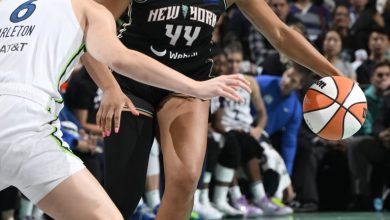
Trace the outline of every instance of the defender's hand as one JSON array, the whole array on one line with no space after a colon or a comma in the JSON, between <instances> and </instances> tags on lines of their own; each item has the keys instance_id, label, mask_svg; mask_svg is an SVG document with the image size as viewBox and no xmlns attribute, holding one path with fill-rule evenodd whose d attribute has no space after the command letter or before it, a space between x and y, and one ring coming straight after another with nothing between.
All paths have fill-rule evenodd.
<instances>
[{"instance_id":1,"label":"defender's hand","mask_svg":"<svg viewBox=\"0 0 390 220\"><path fill-rule=\"evenodd\" d=\"M198 85L194 88L194 95L199 98L205 99L209 99L215 96L221 96L237 101L244 101L243 99L237 92L238 88L242 88L250 93L251 91L249 84L250 84L242 75L238 74L233 75L225 75L214 78L206 81L198 82L197 81Z\"/></svg>"},{"instance_id":2,"label":"defender's hand","mask_svg":"<svg viewBox=\"0 0 390 220\"><path fill-rule=\"evenodd\" d=\"M96 116L96 124L102 128L103 136L109 136L111 133L112 124L114 121L114 129L116 134L119 130L120 126L121 112L125 109L138 117L139 113L129 98L118 89L106 89L103 93L100 106L98 112Z\"/></svg>"}]
</instances>

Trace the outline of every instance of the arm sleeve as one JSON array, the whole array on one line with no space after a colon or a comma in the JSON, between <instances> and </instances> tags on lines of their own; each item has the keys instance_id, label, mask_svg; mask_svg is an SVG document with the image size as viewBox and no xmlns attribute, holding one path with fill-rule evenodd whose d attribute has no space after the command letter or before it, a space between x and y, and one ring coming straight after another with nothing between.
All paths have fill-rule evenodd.
<instances>
[{"instance_id":1,"label":"arm sleeve","mask_svg":"<svg viewBox=\"0 0 390 220\"><path fill-rule=\"evenodd\" d=\"M291 175L292 173L293 165L296 153L297 145L297 140L299 129L301 125L302 119L302 111L301 106L298 100L297 100L295 105L296 107L295 108L293 117L289 120L289 122L283 131L282 138L282 142L281 151L282 157L284 160L289 174Z\"/></svg>"}]
</instances>

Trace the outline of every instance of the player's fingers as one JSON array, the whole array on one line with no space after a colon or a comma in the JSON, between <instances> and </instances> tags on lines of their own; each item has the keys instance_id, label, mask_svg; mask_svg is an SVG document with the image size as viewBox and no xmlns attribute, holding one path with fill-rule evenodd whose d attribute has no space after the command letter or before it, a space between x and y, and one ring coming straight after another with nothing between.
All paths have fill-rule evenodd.
<instances>
[{"instance_id":1,"label":"player's fingers","mask_svg":"<svg viewBox=\"0 0 390 220\"><path fill-rule=\"evenodd\" d=\"M225 79L226 80L225 82L229 85L239 86L250 90L250 82L244 78L241 74L235 74L233 75L227 75Z\"/></svg>"},{"instance_id":2,"label":"player's fingers","mask_svg":"<svg viewBox=\"0 0 390 220\"><path fill-rule=\"evenodd\" d=\"M232 84L231 88L232 88L236 91L237 91L242 87L238 86L233 86Z\"/></svg>"},{"instance_id":3,"label":"player's fingers","mask_svg":"<svg viewBox=\"0 0 390 220\"><path fill-rule=\"evenodd\" d=\"M104 129L106 136L109 136L111 132L112 123L114 112L114 111L110 109L111 110L108 110L106 115L104 116L105 126L104 124Z\"/></svg>"},{"instance_id":4,"label":"player's fingers","mask_svg":"<svg viewBox=\"0 0 390 220\"><path fill-rule=\"evenodd\" d=\"M122 109L122 107L118 108L115 109L114 118L114 129L115 133L118 133L119 132L120 124Z\"/></svg>"},{"instance_id":5,"label":"player's fingers","mask_svg":"<svg viewBox=\"0 0 390 220\"><path fill-rule=\"evenodd\" d=\"M240 80L236 79L227 79L226 84L229 86L237 87L241 87L242 88L250 93L251 93L251 89L248 84L247 84Z\"/></svg>"},{"instance_id":6,"label":"player's fingers","mask_svg":"<svg viewBox=\"0 0 390 220\"><path fill-rule=\"evenodd\" d=\"M96 115L96 123L101 129L101 119L103 106L100 106Z\"/></svg>"},{"instance_id":7,"label":"player's fingers","mask_svg":"<svg viewBox=\"0 0 390 220\"><path fill-rule=\"evenodd\" d=\"M97 122L98 122L101 130L103 134L103 136L107 136L105 134L105 117L107 113L107 107L105 106L101 106L100 109L99 118Z\"/></svg>"},{"instance_id":8,"label":"player's fingers","mask_svg":"<svg viewBox=\"0 0 390 220\"><path fill-rule=\"evenodd\" d=\"M125 105L127 110L129 110L133 115L138 116L139 116L139 112L134 105L130 100L128 100Z\"/></svg>"},{"instance_id":9,"label":"player's fingers","mask_svg":"<svg viewBox=\"0 0 390 220\"><path fill-rule=\"evenodd\" d=\"M230 75L228 76L235 80L237 80L247 85L250 85L250 82L246 79L245 78L242 74L232 74L234 75Z\"/></svg>"},{"instance_id":10,"label":"player's fingers","mask_svg":"<svg viewBox=\"0 0 390 220\"><path fill-rule=\"evenodd\" d=\"M240 98L236 95L234 95L230 93L223 90L220 92L220 96L222 96L229 99L236 101L240 101Z\"/></svg>"},{"instance_id":11,"label":"player's fingers","mask_svg":"<svg viewBox=\"0 0 390 220\"><path fill-rule=\"evenodd\" d=\"M222 89L224 93L224 94L228 94L230 96L226 97L229 98L235 101L243 101L242 97L237 93L237 91L232 88L228 86L224 86Z\"/></svg>"}]
</instances>

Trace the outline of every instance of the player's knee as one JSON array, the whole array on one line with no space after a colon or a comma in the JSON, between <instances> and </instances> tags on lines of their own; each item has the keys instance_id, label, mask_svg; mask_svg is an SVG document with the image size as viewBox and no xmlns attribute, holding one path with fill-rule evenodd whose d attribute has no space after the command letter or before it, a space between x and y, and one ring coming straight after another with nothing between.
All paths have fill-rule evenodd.
<instances>
[{"instance_id":1,"label":"player's knee","mask_svg":"<svg viewBox=\"0 0 390 220\"><path fill-rule=\"evenodd\" d=\"M187 169L189 168L182 168L184 169L180 169L179 173L174 174L174 186L178 189L184 193L187 193L192 194L192 193L196 188L199 178L200 174L200 170L193 168Z\"/></svg>"}]
</instances>

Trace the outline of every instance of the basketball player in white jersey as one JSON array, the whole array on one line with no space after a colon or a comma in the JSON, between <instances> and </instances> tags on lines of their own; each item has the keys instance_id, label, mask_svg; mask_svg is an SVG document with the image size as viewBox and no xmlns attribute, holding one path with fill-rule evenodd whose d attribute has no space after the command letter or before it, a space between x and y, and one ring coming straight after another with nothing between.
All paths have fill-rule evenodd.
<instances>
[{"instance_id":1,"label":"basketball player in white jersey","mask_svg":"<svg viewBox=\"0 0 390 220\"><path fill-rule=\"evenodd\" d=\"M248 205L245 198L241 193L236 180L232 185L234 186L229 189L232 200L233 207L240 210L246 210L249 216L256 216L260 214L279 216L293 213L292 209L283 205L279 206L273 203L267 196L264 189L262 181L262 177L259 165L260 160L263 156L264 149L259 142L266 124L268 117L260 90L256 83L254 78L250 76L246 76L251 83L253 93L249 93L243 90L239 90L241 96L245 101L241 103L228 100L221 99L221 106L216 115L216 121L215 125L221 132L228 132L231 136L235 137L241 151L241 161L242 167L249 179L253 200L255 206ZM224 48L227 54L228 66L227 74L239 72L243 58L242 45L238 42L234 42ZM218 208L227 207L223 203L227 198L215 198L227 195L228 187L215 188L218 193L214 194L215 207ZM251 103L259 116L256 128L252 126L254 119L251 114ZM221 166L219 171L223 172L233 180L234 174L234 170ZM256 206L262 210L261 213L255 208Z\"/></svg>"},{"instance_id":2,"label":"basketball player in white jersey","mask_svg":"<svg viewBox=\"0 0 390 220\"><path fill-rule=\"evenodd\" d=\"M126 49L115 36L115 24L112 15L102 6L90 0L1 0L0 5L0 156L0 190L12 185L16 187L45 212L55 219L124 219L99 184L85 168L80 159L74 156L62 139L57 117L63 103L58 88L68 77L73 66L86 48L94 58L109 66L118 72L144 82L149 82L153 85L206 99L216 95L221 95L237 100L241 99L236 92L238 86L250 90L245 80L238 76L230 77L221 77L200 83L190 79L179 73L140 53ZM119 88L116 84L108 84L111 76L93 76L108 87Z\"/></svg>"}]
</instances>

